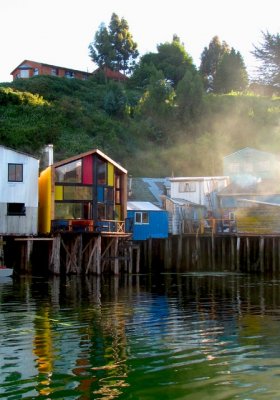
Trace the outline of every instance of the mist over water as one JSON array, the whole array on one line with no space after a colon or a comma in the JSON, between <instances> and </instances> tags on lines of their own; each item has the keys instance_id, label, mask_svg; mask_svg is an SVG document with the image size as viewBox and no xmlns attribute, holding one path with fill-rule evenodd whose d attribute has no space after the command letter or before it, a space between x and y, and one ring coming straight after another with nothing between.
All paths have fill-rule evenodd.
<instances>
[{"instance_id":1,"label":"mist over water","mask_svg":"<svg viewBox=\"0 0 280 400\"><path fill-rule=\"evenodd\" d=\"M278 399L280 388L279 376L280 370L280 277L276 276L200 272L191 273L110 277L91 277L85 278L74 276L63 278L22 277L0 281L0 398L9 399L201 399Z\"/></svg>"}]
</instances>

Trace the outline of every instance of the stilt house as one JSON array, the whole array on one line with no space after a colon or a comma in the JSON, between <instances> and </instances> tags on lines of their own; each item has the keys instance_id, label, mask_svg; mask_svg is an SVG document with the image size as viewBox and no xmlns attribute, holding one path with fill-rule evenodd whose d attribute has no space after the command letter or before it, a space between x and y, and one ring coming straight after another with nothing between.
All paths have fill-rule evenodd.
<instances>
[{"instance_id":1,"label":"stilt house","mask_svg":"<svg viewBox=\"0 0 280 400\"><path fill-rule=\"evenodd\" d=\"M129 202L127 207L128 211L128 221L132 226L132 240L145 240L151 238L159 239L163 239L168 238L168 212L160 208L149 202L139 201Z\"/></svg>"},{"instance_id":2,"label":"stilt house","mask_svg":"<svg viewBox=\"0 0 280 400\"><path fill-rule=\"evenodd\" d=\"M29 155L0 145L0 235L36 235L38 227L38 186L39 160Z\"/></svg>"},{"instance_id":3,"label":"stilt house","mask_svg":"<svg viewBox=\"0 0 280 400\"><path fill-rule=\"evenodd\" d=\"M39 233L46 233L59 230L65 231L88 232L102 232L121 233L125 231L125 221L127 209L127 171L113 160L97 149L92 150L53 164L41 172L39 180Z\"/></svg>"}]
</instances>

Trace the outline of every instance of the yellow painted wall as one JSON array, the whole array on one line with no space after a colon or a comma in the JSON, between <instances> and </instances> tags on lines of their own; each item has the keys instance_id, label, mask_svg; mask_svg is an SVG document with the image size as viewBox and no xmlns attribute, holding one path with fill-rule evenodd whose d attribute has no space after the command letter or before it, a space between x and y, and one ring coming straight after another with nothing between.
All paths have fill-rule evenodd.
<instances>
[{"instance_id":1,"label":"yellow painted wall","mask_svg":"<svg viewBox=\"0 0 280 400\"><path fill-rule=\"evenodd\" d=\"M108 163L108 180L107 184L110 186L114 186L114 166L110 163Z\"/></svg>"},{"instance_id":2,"label":"yellow painted wall","mask_svg":"<svg viewBox=\"0 0 280 400\"><path fill-rule=\"evenodd\" d=\"M51 167L48 168L41 172L39 179L39 233L49 233L51 228Z\"/></svg>"},{"instance_id":3,"label":"yellow painted wall","mask_svg":"<svg viewBox=\"0 0 280 400\"><path fill-rule=\"evenodd\" d=\"M62 185L58 186L56 184L55 189L55 200L63 200L63 187Z\"/></svg>"}]
</instances>

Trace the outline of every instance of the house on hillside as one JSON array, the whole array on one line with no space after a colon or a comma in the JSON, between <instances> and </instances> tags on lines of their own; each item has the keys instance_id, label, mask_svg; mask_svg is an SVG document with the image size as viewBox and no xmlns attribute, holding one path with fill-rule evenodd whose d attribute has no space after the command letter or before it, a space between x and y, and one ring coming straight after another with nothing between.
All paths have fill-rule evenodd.
<instances>
[{"instance_id":1,"label":"house on hillside","mask_svg":"<svg viewBox=\"0 0 280 400\"><path fill-rule=\"evenodd\" d=\"M113 70L107 67L102 67L104 68L98 68L95 70L94 70L92 74L95 75L100 74L104 76L105 78L106 79L115 81L120 82L127 81L128 79L128 77L119 71L115 70Z\"/></svg>"},{"instance_id":2,"label":"house on hillside","mask_svg":"<svg viewBox=\"0 0 280 400\"><path fill-rule=\"evenodd\" d=\"M84 80L88 79L92 74L88 72L78 70L70 68L62 67L55 65L48 64L29 60L25 60L19 64L11 73L14 80L21 78L26 79L36 76L43 75L55 76L59 77L74 78Z\"/></svg>"},{"instance_id":3,"label":"house on hillside","mask_svg":"<svg viewBox=\"0 0 280 400\"><path fill-rule=\"evenodd\" d=\"M165 210L163 210L153 204L149 202L141 201L129 201L127 204L127 223L131 224L128 230L132 230L132 239L137 241L140 240L145 240L150 238L155 239L164 239L168 237L168 212Z\"/></svg>"},{"instance_id":4,"label":"house on hillside","mask_svg":"<svg viewBox=\"0 0 280 400\"><path fill-rule=\"evenodd\" d=\"M12 77L13 75L13 80L20 79L18 78L27 79L36 76L46 75L59 77L74 78L82 80L87 80L91 76L98 74L102 74L106 79L120 82L121 81L125 81L128 79L125 75L118 71L114 71L106 67L102 69L99 68L92 72L92 73L71 68L48 64L30 60L23 60L11 73Z\"/></svg>"},{"instance_id":5,"label":"house on hillside","mask_svg":"<svg viewBox=\"0 0 280 400\"><path fill-rule=\"evenodd\" d=\"M38 186L39 160L29 155L0 145L0 235L36 235L38 227Z\"/></svg>"},{"instance_id":6,"label":"house on hillside","mask_svg":"<svg viewBox=\"0 0 280 400\"><path fill-rule=\"evenodd\" d=\"M122 167L98 149L95 149L55 163L41 172L39 180L39 233L45 233L58 230L102 232L117 232L120 234L124 232L124 223L127 213L127 171Z\"/></svg>"},{"instance_id":7,"label":"house on hillside","mask_svg":"<svg viewBox=\"0 0 280 400\"><path fill-rule=\"evenodd\" d=\"M280 157L274 154L247 147L246 147L224 157L223 164L224 174L229 176L231 182L234 182L242 186L248 186L258 181L275 179L279 176L280 164Z\"/></svg>"}]
</instances>

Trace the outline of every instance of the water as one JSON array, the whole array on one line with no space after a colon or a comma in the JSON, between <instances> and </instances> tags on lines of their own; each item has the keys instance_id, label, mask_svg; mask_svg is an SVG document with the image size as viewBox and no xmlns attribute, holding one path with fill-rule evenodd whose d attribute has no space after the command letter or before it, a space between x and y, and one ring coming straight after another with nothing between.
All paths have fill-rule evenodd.
<instances>
[{"instance_id":1,"label":"water","mask_svg":"<svg viewBox=\"0 0 280 400\"><path fill-rule=\"evenodd\" d=\"M280 277L201 272L193 273L128 276L123 277L81 278L75 276L64 278L21 277L0 281L0 398L13 400L24 399L94 399L169 400L236 399L252 400L280 398Z\"/></svg>"}]
</instances>

